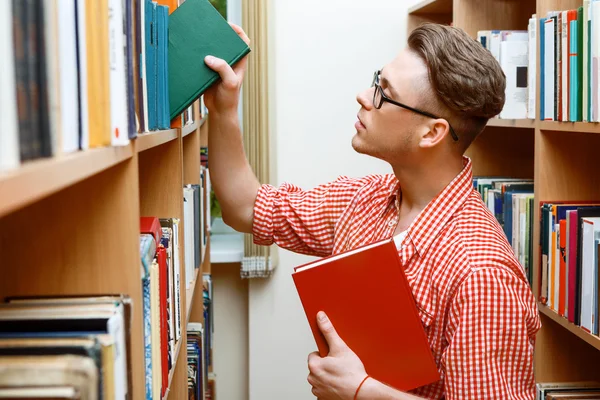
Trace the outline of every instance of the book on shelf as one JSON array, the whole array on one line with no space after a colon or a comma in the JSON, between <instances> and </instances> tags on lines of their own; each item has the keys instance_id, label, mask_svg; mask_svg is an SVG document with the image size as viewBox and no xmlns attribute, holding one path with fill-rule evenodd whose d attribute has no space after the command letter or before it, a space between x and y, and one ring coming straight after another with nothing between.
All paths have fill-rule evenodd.
<instances>
[{"instance_id":1,"label":"book on shelf","mask_svg":"<svg viewBox=\"0 0 600 400\"><path fill-rule=\"evenodd\" d=\"M573 382L540 382L536 383L536 400L572 399L600 399L600 382L590 381L577 381Z\"/></svg>"},{"instance_id":2,"label":"book on shelf","mask_svg":"<svg viewBox=\"0 0 600 400\"><path fill-rule=\"evenodd\" d=\"M597 83L600 78L600 70L597 66L600 46L600 4L596 1L584 0L583 6L568 10L554 10L541 17L539 22L540 40L540 102L541 120L571 122L600 122L598 107L600 95L600 88Z\"/></svg>"},{"instance_id":3,"label":"book on shelf","mask_svg":"<svg viewBox=\"0 0 600 400\"><path fill-rule=\"evenodd\" d=\"M140 218L140 247L142 263L142 279L144 334L144 354L146 374L146 399L164 398L167 393L169 374L174 367L175 347L177 342L181 337L181 314L179 241L179 220L174 218L162 218L145 216Z\"/></svg>"},{"instance_id":4,"label":"book on shelf","mask_svg":"<svg viewBox=\"0 0 600 400\"><path fill-rule=\"evenodd\" d=\"M5 298L6 303L0 304L0 366L1 386L26 394L28 388L44 388L50 385L56 385L74 388L84 398L95 399L104 398L131 399L131 326L132 304L128 295L112 294L99 295L27 296Z\"/></svg>"},{"instance_id":5,"label":"book on shelf","mask_svg":"<svg viewBox=\"0 0 600 400\"><path fill-rule=\"evenodd\" d=\"M496 219L502 228L519 262L523 268L531 285L533 281L533 253L534 249L533 240L533 217L535 209L534 204L533 179L497 177L474 177L473 181L474 187L480 194L484 203Z\"/></svg>"},{"instance_id":6,"label":"book on shelf","mask_svg":"<svg viewBox=\"0 0 600 400\"><path fill-rule=\"evenodd\" d=\"M170 117L173 118L181 113L202 95L204 91L218 80L218 74L206 66L204 59L208 54L220 58L233 65L250 52L250 48L238 35L216 9L212 6L208 0L187 0L170 15L168 55L169 59L169 81Z\"/></svg>"},{"instance_id":7,"label":"book on shelf","mask_svg":"<svg viewBox=\"0 0 600 400\"><path fill-rule=\"evenodd\" d=\"M188 367L187 371L188 375L188 399L205 399L205 391L207 384L208 369L205 362L205 336L203 324L190 322L187 326L187 363Z\"/></svg>"},{"instance_id":8,"label":"book on shelf","mask_svg":"<svg viewBox=\"0 0 600 400\"><path fill-rule=\"evenodd\" d=\"M396 246L392 239L381 241L333 256L323 258L295 268L292 277L320 354L324 358L329 352L328 345L317 325L317 313L322 310L327 314L340 336L362 361L371 377L400 390L410 390L439 380L439 374L428 343L410 287L404 274Z\"/></svg>"},{"instance_id":9,"label":"book on shelf","mask_svg":"<svg viewBox=\"0 0 600 400\"><path fill-rule=\"evenodd\" d=\"M477 36L478 41L496 58L506 77L505 104L498 117L502 119L519 119L534 118L535 102L534 92L535 84L534 76L535 66L535 59L530 56L532 40L535 44L535 30L531 30L532 23L530 19L528 30L486 30L478 31Z\"/></svg>"},{"instance_id":10,"label":"book on shelf","mask_svg":"<svg viewBox=\"0 0 600 400\"><path fill-rule=\"evenodd\" d=\"M600 242L600 201L571 201L565 202L551 201L541 201L540 206L540 268L539 300L559 315L590 333L599 336L598 305L599 301L598 290L598 275L600 259L598 255L598 246Z\"/></svg>"}]
</instances>

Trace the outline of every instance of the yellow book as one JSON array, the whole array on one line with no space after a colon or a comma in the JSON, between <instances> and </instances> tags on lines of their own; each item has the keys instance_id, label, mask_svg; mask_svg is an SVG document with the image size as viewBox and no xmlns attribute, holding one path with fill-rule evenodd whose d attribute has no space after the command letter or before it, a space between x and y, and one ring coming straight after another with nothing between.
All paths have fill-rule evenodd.
<instances>
[{"instance_id":1,"label":"yellow book","mask_svg":"<svg viewBox=\"0 0 600 400\"><path fill-rule=\"evenodd\" d=\"M108 0L86 0L86 29L88 92L89 148L107 146L111 144L110 128L110 88L108 21Z\"/></svg>"}]
</instances>

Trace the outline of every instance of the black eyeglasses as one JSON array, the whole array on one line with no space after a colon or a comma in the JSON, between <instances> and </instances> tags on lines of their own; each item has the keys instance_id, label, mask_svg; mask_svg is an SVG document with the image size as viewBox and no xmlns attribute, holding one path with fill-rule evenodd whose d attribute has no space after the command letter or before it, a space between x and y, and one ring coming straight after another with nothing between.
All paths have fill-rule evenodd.
<instances>
[{"instance_id":1,"label":"black eyeglasses","mask_svg":"<svg viewBox=\"0 0 600 400\"><path fill-rule=\"evenodd\" d=\"M436 119L440 119L442 118L427 112L419 110L396 101L386 96L381 87L379 83L379 78L381 71L379 70L374 73L372 87L375 87L373 98L373 104L376 109L380 109L385 101L392 104L406 109L416 113L430 118ZM458 141L458 137L448 121L451 136L454 141Z\"/></svg>"}]
</instances>

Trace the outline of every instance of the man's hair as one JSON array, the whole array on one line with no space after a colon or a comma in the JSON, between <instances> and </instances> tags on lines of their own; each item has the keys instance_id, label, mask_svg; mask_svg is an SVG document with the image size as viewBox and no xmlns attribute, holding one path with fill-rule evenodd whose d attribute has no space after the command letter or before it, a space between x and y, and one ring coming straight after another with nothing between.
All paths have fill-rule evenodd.
<instances>
[{"instance_id":1,"label":"man's hair","mask_svg":"<svg viewBox=\"0 0 600 400\"><path fill-rule=\"evenodd\" d=\"M428 67L428 77L433 93L426 93L423 100L426 106L435 107L441 110L441 116L447 118L459 137L459 146L463 152L484 128L488 120L500 113L504 105L506 80L500 65L488 50L462 30L450 26L428 23L416 28L408 37L408 48L422 59Z\"/></svg>"}]
</instances>

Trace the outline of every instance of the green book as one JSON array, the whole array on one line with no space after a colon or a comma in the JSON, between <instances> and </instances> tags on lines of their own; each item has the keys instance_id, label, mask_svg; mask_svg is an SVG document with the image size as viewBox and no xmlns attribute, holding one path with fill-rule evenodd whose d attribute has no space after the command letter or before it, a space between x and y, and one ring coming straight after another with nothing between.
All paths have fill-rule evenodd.
<instances>
[{"instance_id":1,"label":"green book","mask_svg":"<svg viewBox=\"0 0 600 400\"><path fill-rule=\"evenodd\" d=\"M168 63L168 77L170 109L169 114L171 119L182 113L188 107L213 84L219 79L219 75L205 65L204 59L208 54L223 59L232 66L250 52L249 46L244 42L215 8L206 0L187 0L169 16Z\"/></svg>"}]
</instances>

